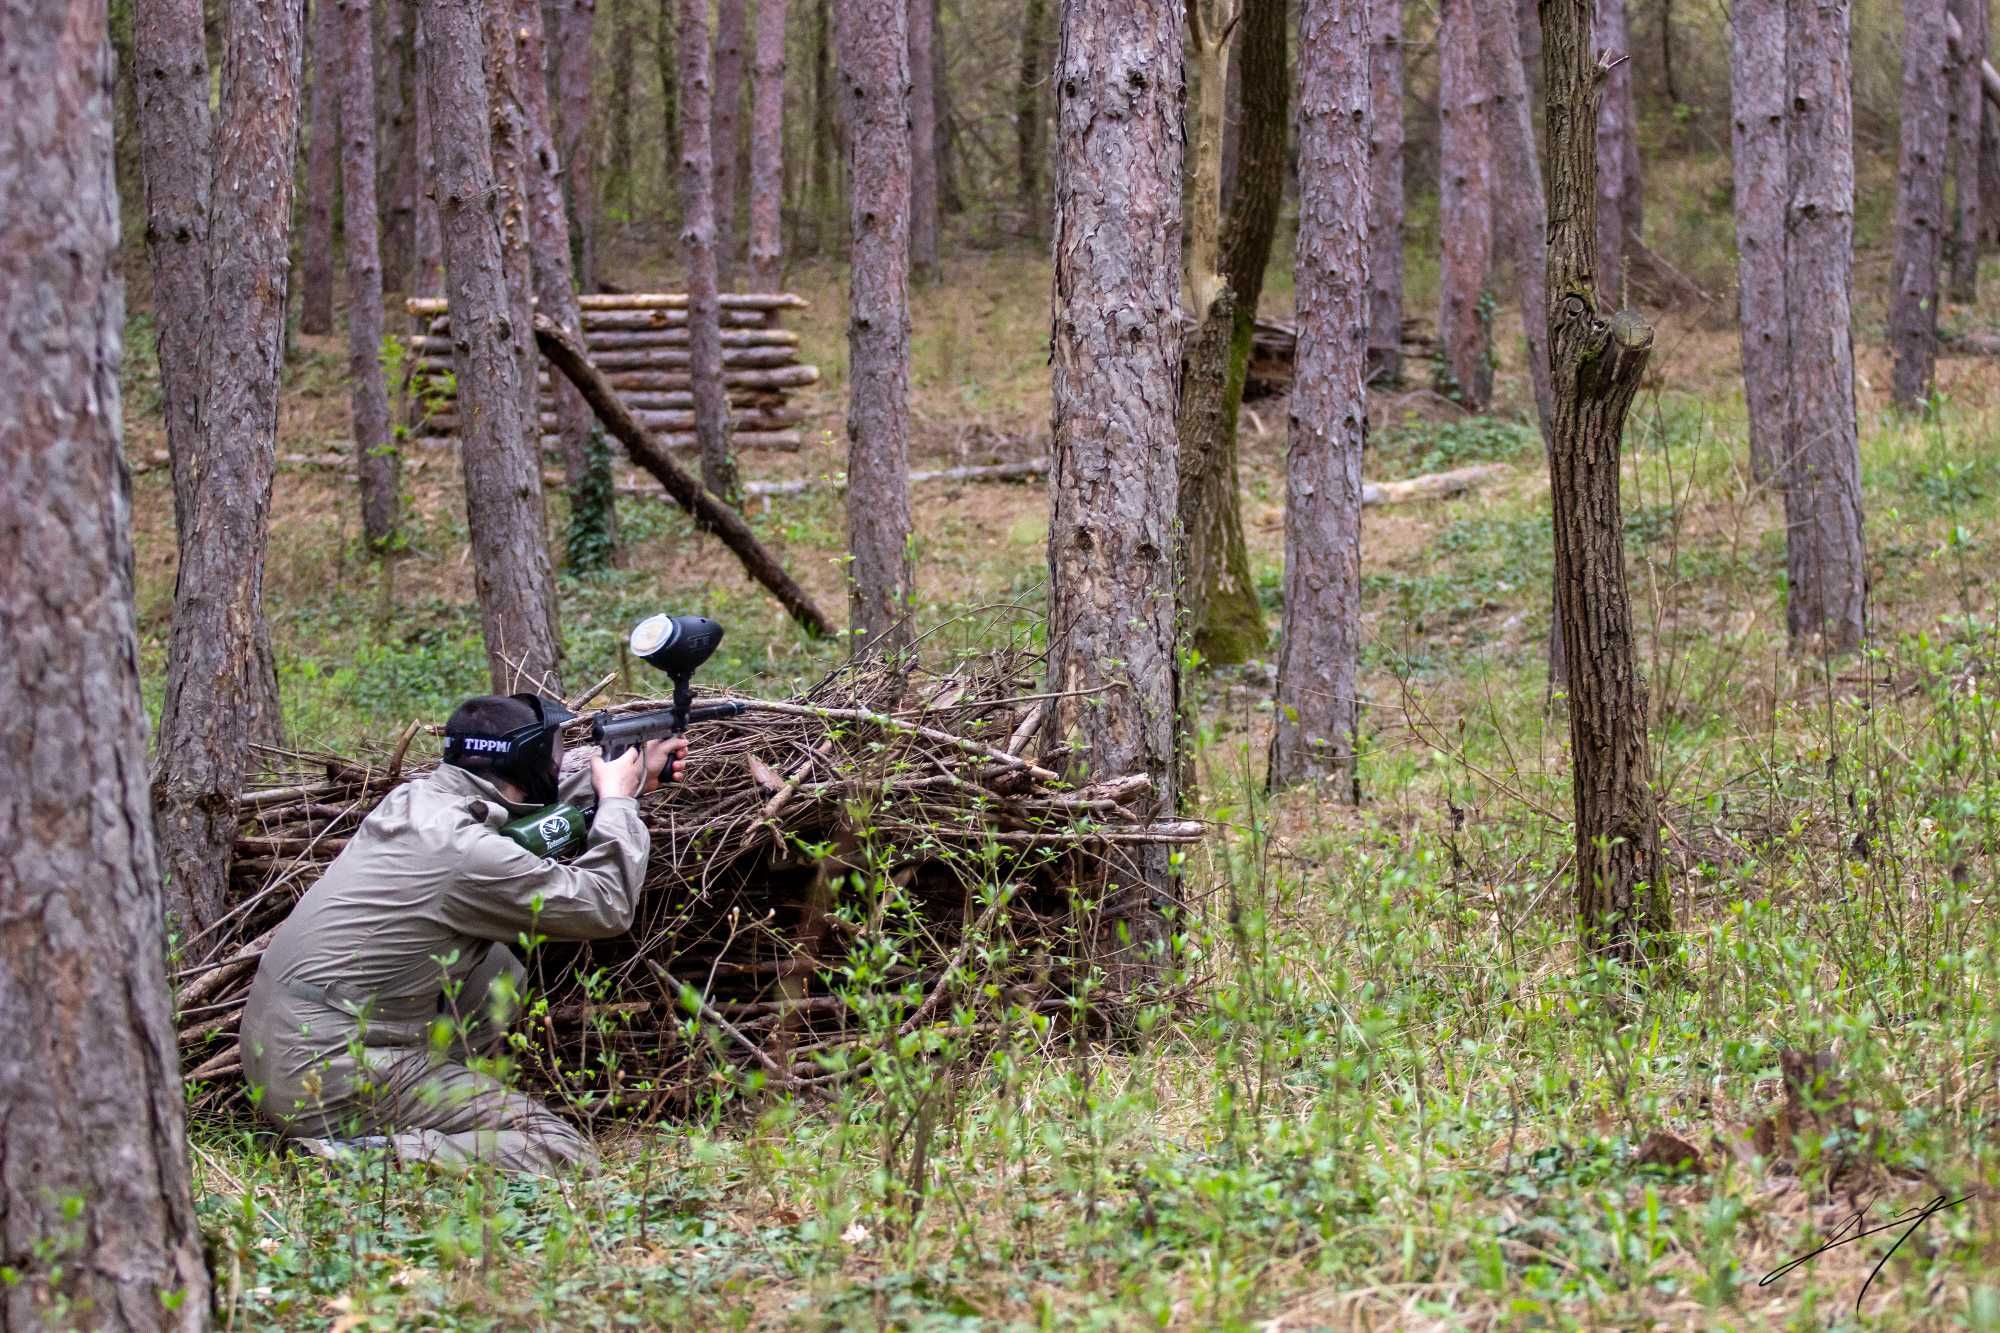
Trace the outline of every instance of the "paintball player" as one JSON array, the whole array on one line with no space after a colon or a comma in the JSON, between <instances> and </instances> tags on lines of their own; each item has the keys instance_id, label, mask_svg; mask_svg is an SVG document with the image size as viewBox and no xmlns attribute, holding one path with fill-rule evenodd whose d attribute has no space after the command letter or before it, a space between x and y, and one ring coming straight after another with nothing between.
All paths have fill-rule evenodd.
<instances>
[{"instance_id":1,"label":"paintball player","mask_svg":"<svg viewBox=\"0 0 2000 1333\"><path fill-rule=\"evenodd\" d=\"M559 781L562 725L574 716L557 701L521 694L470 698L448 720L440 766L390 792L277 931L259 965L240 1027L244 1069L261 1115L316 1156L341 1157L362 1146L391 1148L401 1160L460 1170L473 1161L540 1175L596 1163L585 1137L547 1108L470 1065L498 1048L524 968L508 945L531 936L576 940L612 937L630 929L646 873L651 841L635 798L658 787L669 764L679 779L687 742L656 739ZM498 831L508 821L557 800L581 798L585 782L596 789L597 808L584 851L566 864L534 854Z\"/></svg>"}]
</instances>

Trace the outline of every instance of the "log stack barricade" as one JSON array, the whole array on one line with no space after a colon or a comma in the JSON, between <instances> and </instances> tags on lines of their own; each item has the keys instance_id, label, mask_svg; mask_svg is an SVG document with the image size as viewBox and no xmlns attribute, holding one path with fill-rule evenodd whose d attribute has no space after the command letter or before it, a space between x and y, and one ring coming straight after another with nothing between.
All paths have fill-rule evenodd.
<instances>
[{"instance_id":1,"label":"log stack barricade","mask_svg":"<svg viewBox=\"0 0 2000 1333\"><path fill-rule=\"evenodd\" d=\"M696 447L685 294L673 293L587 294L579 297L586 351L642 425L662 445L674 449ZM791 293L727 293L720 296L723 370L735 449L798 450L804 415L791 399L797 391L820 380L818 367L801 362L799 333L779 327L783 311L807 307L805 299ZM408 313L429 323L411 340L411 434L420 445L453 445L457 424L449 314L443 299L416 297L405 302ZM544 445L555 445L551 369L543 362L538 371Z\"/></svg>"}]
</instances>

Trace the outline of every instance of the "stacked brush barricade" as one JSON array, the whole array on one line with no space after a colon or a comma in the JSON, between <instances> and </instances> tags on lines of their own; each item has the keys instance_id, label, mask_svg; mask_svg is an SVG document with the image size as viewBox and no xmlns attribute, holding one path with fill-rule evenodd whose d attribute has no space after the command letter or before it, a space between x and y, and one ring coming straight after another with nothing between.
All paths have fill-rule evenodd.
<instances>
[{"instance_id":1,"label":"stacked brush barricade","mask_svg":"<svg viewBox=\"0 0 2000 1333\"><path fill-rule=\"evenodd\" d=\"M641 802L654 841L645 896L629 936L586 944L541 942L528 954L529 984L512 1051L520 1086L578 1115L670 1113L712 1089L717 1072L795 1091L831 1085L865 1064L870 1043L931 1028L994 1033L1028 1013L1056 1015L1072 1010L1095 928L1077 909L1137 845L1198 842L1203 826L1157 811L1146 775L1122 775L1073 788L1030 754L1049 701L1031 694L1039 663L1012 653L973 659L947 674L898 674L875 662L849 665L792 701L756 701L739 717L694 726L686 782ZM222 1107L242 1094L235 1029L256 965L274 930L386 792L430 768L406 761L415 726L378 762L322 758L313 774L243 795L231 916L183 947L179 1024L183 1069L199 1105ZM583 762L587 724L580 724L569 762ZM614 712L663 706L651 700L615 706Z\"/></svg>"},{"instance_id":2,"label":"stacked brush barricade","mask_svg":"<svg viewBox=\"0 0 2000 1333\"><path fill-rule=\"evenodd\" d=\"M690 378L686 299L684 294L588 294L579 298L586 351L642 425L659 443L675 448L696 446L694 410ZM794 451L800 447L803 415L789 400L796 391L819 381L818 367L799 362L799 334L777 326L783 310L805 307L804 299L787 293L721 295L722 366L735 448ZM418 298L405 302L410 315L429 321L424 333L412 338L412 433L420 443L448 444L456 434L457 422L449 314L442 299ZM557 425L549 366L538 365L542 428L551 433Z\"/></svg>"}]
</instances>

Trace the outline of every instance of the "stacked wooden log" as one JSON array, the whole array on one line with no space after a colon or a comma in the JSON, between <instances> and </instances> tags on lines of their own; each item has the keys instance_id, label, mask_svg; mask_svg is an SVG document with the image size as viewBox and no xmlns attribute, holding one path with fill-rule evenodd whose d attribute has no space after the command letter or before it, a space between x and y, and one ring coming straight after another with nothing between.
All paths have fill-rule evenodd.
<instances>
[{"instance_id":1,"label":"stacked wooden log","mask_svg":"<svg viewBox=\"0 0 2000 1333\"><path fill-rule=\"evenodd\" d=\"M695 447L694 410L690 379L686 295L673 293L588 294L579 298L586 350L647 431L667 447ZM820 379L817 367L799 361L799 334L778 326L782 311L806 307L805 299L786 293L735 293L721 295L722 359L735 448L797 450L803 417L790 396ZM413 434L420 443L450 443L457 426L450 319L443 299L419 298L405 302L410 315L430 320L424 333L412 339ZM542 425L546 431L555 426L551 373L546 364L540 368Z\"/></svg>"},{"instance_id":2,"label":"stacked wooden log","mask_svg":"<svg viewBox=\"0 0 2000 1333\"><path fill-rule=\"evenodd\" d=\"M630 934L594 943L542 942L528 954L528 1014L514 1048L521 1085L587 1121L606 1110L647 1115L691 1104L720 1074L753 1073L766 1087L823 1088L866 1064L865 1012L889 1005L888 1032L1000 1032L1030 1016L1074 1014L1084 967L1078 890L1126 875L1135 845L1195 843L1205 829L1161 810L1144 773L1066 785L1035 748L1050 699L1032 692L1045 671L1038 658L1005 652L962 659L935 674L856 661L790 701L752 701L743 716L693 727L686 781L640 804L653 838L646 893ZM242 794L233 871L235 906L219 925L188 941L178 981L181 1064L199 1106L234 1104L243 1092L235 1032L255 969L278 926L389 791L431 769L409 753L414 725L391 751L370 761L321 757L315 770ZM571 760L584 762L585 723L577 723ZM663 706L656 700L613 706L612 712Z\"/></svg>"}]
</instances>

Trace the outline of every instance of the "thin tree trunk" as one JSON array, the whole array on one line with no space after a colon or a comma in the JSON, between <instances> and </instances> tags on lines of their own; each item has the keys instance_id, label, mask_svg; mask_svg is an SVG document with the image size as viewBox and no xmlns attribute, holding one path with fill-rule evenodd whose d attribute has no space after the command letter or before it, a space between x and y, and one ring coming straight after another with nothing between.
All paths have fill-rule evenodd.
<instances>
[{"instance_id":1,"label":"thin tree trunk","mask_svg":"<svg viewBox=\"0 0 2000 1333\"><path fill-rule=\"evenodd\" d=\"M189 527L199 426L199 344L207 316L207 221L211 163L209 98L210 82L203 37L201 0L135 0L133 18L135 63L139 97L140 167L146 203L146 239L151 271L156 343L174 488L177 531Z\"/></svg>"},{"instance_id":2,"label":"thin tree trunk","mask_svg":"<svg viewBox=\"0 0 2000 1333\"><path fill-rule=\"evenodd\" d=\"M604 202L615 214L631 215L636 197L632 97L639 25L638 0L614 0L609 92L606 107L608 130Z\"/></svg>"},{"instance_id":3,"label":"thin tree trunk","mask_svg":"<svg viewBox=\"0 0 2000 1333\"><path fill-rule=\"evenodd\" d=\"M380 120L385 132L386 153L377 153L382 211L380 245L383 287L390 291L409 291L415 204L418 182L414 134L415 122L413 99L416 82L413 45L414 0L390 0L381 16L382 40L379 45L378 85L385 108Z\"/></svg>"},{"instance_id":4,"label":"thin tree trunk","mask_svg":"<svg viewBox=\"0 0 2000 1333\"><path fill-rule=\"evenodd\" d=\"M1556 407L1550 453L1557 589L1564 602L1575 823L1576 897L1581 939L1587 951L1635 962L1655 951L1657 938L1672 927L1648 752L1646 689L1639 676L1626 576L1620 490L1622 427L1652 348L1653 330L1633 312L1612 315L1600 305L1592 271L1597 255L1595 101L1606 90L1590 37L1590 0L1542 0L1549 169L1548 315Z\"/></svg>"},{"instance_id":5,"label":"thin tree trunk","mask_svg":"<svg viewBox=\"0 0 2000 1333\"><path fill-rule=\"evenodd\" d=\"M334 246L339 127L339 68L337 0L313 0L311 18L311 84L307 148L305 233L302 242L302 277L300 331L312 335L330 334L333 326Z\"/></svg>"},{"instance_id":6,"label":"thin tree trunk","mask_svg":"<svg viewBox=\"0 0 2000 1333\"><path fill-rule=\"evenodd\" d=\"M1617 310L1624 302L1626 266L1643 228L1629 40L1625 0L1595 0L1594 48L1619 59L1605 79L1598 98L1596 139L1598 232L1596 270L1598 290L1607 310Z\"/></svg>"},{"instance_id":7,"label":"thin tree trunk","mask_svg":"<svg viewBox=\"0 0 2000 1333\"><path fill-rule=\"evenodd\" d=\"M1079 761L1095 774L1146 772L1164 810L1178 805L1176 616L1173 523L1177 493L1176 395L1182 356L1180 321L1182 81L1179 4L1171 0L1063 0L1055 78L1058 100L1052 364L1053 435L1049 548L1050 689L1062 692L1052 716L1057 737L1080 733ZM1173 895L1169 859L1162 849L1145 848L1127 866L1111 867L1090 946L1112 993L1130 993L1158 974L1168 940L1161 905Z\"/></svg>"},{"instance_id":8,"label":"thin tree trunk","mask_svg":"<svg viewBox=\"0 0 2000 1333\"><path fill-rule=\"evenodd\" d=\"M911 176L910 181L910 250L913 273L923 281L936 281L939 271L939 218L936 140L937 118L934 58L934 25L933 0L906 0L909 35L908 67L911 84L910 113Z\"/></svg>"},{"instance_id":9,"label":"thin tree trunk","mask_svg":"<svg viewBox=\"0 0 2000 1333\"><path fill-rule=\"evenodd\" d=\"M753 97L749 243L750 286L759 291L772 292L781 290L783 279L781 212L784 178L783 110L784 106L786 0L758 0Z\"/></svg>"},{"instance_id":10,"label":"thin tree trunk","mask_svg":"<svg viewBox=\"0 0 2000 1333\"><path fill-rule=\"evenodd\" d=\"M944 25L944 0L929 0L932 17L932 87L935 110L933 132L933 151L936 160L940 217L964 213L965 203L959 182L954 145L954 108L949 85L949 70Z\"/></svg>"},{"instance_id":11,"label":"thin tree trunk","mask_svg":"<svg viewBox=\"0 0 2000 1333\"><path fill-rule=\"evenodd\" d=\"M833 39L833 20L829 0L816 0L815 8L810 181L811 206L815 253L824 251L828 216L834 212L834 165L839 153L834 111L836 102L831 71Z\"/></svg>"},{"instance_id":12,"label":"thin tree trunk","mask_svg":"<svg viewBox=\"0 0 2000 1333\"><path fill-rule=\"evenodd\" d=\"M198 362L199 408L187 486L153 794L171 903L185 928L198 929L214 922L226 906L228 867L236 832L235 803L255 741L274 742L281 726L262 594L288 284L293 170L299 128L303 13L300 7L232 0L211 180L206 294ZM268 189L235 189L240 180L266 180ZM229 319L206 318L209 310L228 311Z\"/></svg>"},{"instance_id":13,"label":"thin tree trunk","mask_svg":"<svg viewBox=\"0 0 2000 1333\"><path fill-rule=\"evenodd\" d=\"M534 291L527 188L529 174L528 121L524 100L526 88L533 80L530 72L522 67L511 6L502 0L481 8L484 60L489 105L490 147L500 232L503 272L511 311L510 326L520 334L515 344L521 359L520 391L529 440L539 460L539 401L536 379L538 364L530 331ZM550 636L559 641L559 633L552 618Z\"/></svg>"},{"instance_id":14,"label":"thin tree trunk","mask_svg":"<svg viewBox=\"0 0 2000 1333\"><path fill-rule=\"evenodd\" d=\"M851 263L849 341L849 484L847 500L852 649L898 653L908 642L914 583L910 543L913 527L908 495L909 337L908 288L912 159L910 50L906 0L846 0L838 28L839 70L849 127Z\"/></svg>"},{"instance_id":15,"label":"thin tree trunk","mask_svg":"<svg viewBox=\"0 0 2000 1333\"><path fill-rule=\"evenodd\" d=\"M1473 411L1483 411L1490 401L1492 388L1490 305L1487 292L1491 266L1492 224L1492 145L1488 72L1482 59L1477 0L1442 0L1438 42L1440 66L1440 224L1443 235L1439 327L1444 392Z\"/></svg>"},{"instance_id":16,"label":"thin tree trunk","mask_svg":"<svg viewBox=\"0 0 2000 1333\"><path fill-rule=\"evenodd\" d=\"M2000 113L1990 104L1982 106L1979 161L1977 170L1982 207L1980 233L1981 241L1988 246L2000 245Z\"/></svg>"},{"instance_id":17,"label":"thin tree trunk","mask_svg":"<svg viewBox=\"0 0 2000 1333\"><path fill-rule=\"evenodd\" d=\"M1739 317L1749 450L1753 475L1761 484L1782 486L1785 474L1784 451L1790 371L1787 357L1786 262L1785 220L1788 185L1786 135L1786 0L1735 0L1731 13L1732 160L1739 281Z\"/></svg>"},{"instance_id":18,"label":"thin tree trunk","mask_svg":"<svg viewBox=\"0 0 2000 1333\"><path fill-rule=\"evenodd\" d=\"M1267 631L1244 538L1238 477L1237 418L1247 370L1251 338L1285 182L1288 109L1284 0L1246 0L1239 25L1242 105L1237 183L1223 223L1215 261L1227 300L1214 302L1186 346L1179 422L1182 615L1193 645L1208 665L1232 665L1264 651Z\"/></svg>"},{"instance_id":19,"label":"thin tree trunk","mask_svg":"<svg viewBox=\"0 0 2000 1333\"><path fill-rule=\"evenodd\" d=\"M682 0L680 28L680 87L682 93L680 183L682 206L682 251L688 274L690 358L690 380L694 399L704 487L734 503L739 485L729 439L729 423L722 375L712 145L709 137L711 108L710 53L705 0Z\"/></svg>"},{"instance_id":20,"label":"thin tree trunk","mask_svg":"<svg viewBox=\"0 0 2000 1333\"><path fill-rule=\"evenodd\" d=\"M562 191L563 168L555 143L547 80L534 74L547 66L547 50L540 0L513 0L522 103L526 171L525 194L534 293L541 313L565 330L582 330L572 265L573 255ZM616 548L615 508L610 502L613 480L608 452L590 447L594 420L590 407L572 385L559 380L550 385L571 510L571 552L591 568L610 560Z\"/></svg>"},{"instance_id":21,"label":"thin tree trunk","mask_svg":"<svg viewBox=\"0 0 2000 1333\"><path fill-rule=\"evenodd\" d=\"M1042 171L1046 150L1044 139L1043 83L1048 74L1045 32L1048 21L1047 0L1026 0L1021 29L1020 59L1014 104L1019 200L1029 234L1038 239L1046 234L1046 207Z\"/></svg>"},{"instance_id":22,"label":"thin tree trunk","mask_svg":"<svg viewBox=\"0 0 2000 1333\"><path fill-rule=\"evenodd\" d=\"M679 58L676 9L678 0L659 0L655 28L655 54L661 88L663 180L671 184L676 181L680 148L678 70Z\"/></svg>"},{"instance_id":23,"label":"thin tree trunk","mask_svg":"<svg viewBox=\"0 0 2000 1333\"><path fill-rule=\"evenodd\" d=\"M737 214L740 185L738 166L746 65L747 23L744 0L717 0L711 120L711 143L718 284L721 290L732 290L738 247Z\"/></svg>"},{"instance_id":24,"label":"thin tree trunk","mask_svg":"<svg viewBox=\"0 0 2000 1333\"><path fill-rule=\"evenodd\" d=\"M596 0L560 0L560 19L555 38L555 95L558 108L557 151L562 166L574 274L578 288L586 293L598 289L595 244L596 201L592 127L593 34Z\"/></svg>"},{"instance_id":25,"label":"thin tree trunk","mask_svg":"<svg viewBox=\"0 0 2000 1333\"><path fill-rule=\"evenodd\" d=\"M1988 0L1952 0L1947 11L1958 19L1962 42L1961 59L1951 63L1944 93L1951 112L1949 160L1955 184L1951 228L1949 292L1954 300L1970 304L1977 300L1982 213L1996 204L1984 196L1979 165L1984 106L1981 63L1985 60L1989 37Z\"/></svg>"},{"instance_id":26,"label":"thin tree trunk","mask_svg":"<svg viewBox=\"0 0 2000 1333\"><path fill-rule=\"evenodd\" d=\"M513 131L512 124L493 125L480 0L421 0L425 39L425 84L431 97L436 156L434 187L438 201L458 392L459 435L476 587L481 605L490 679L497 693L556 685L555 592L547 550L537 431L524 388L534 388L525 297L517 302L510 291L503 234L521 227L518 196L509 199L496 181L492 136ZM506 75L511 49L494 61Z\"/></svg>"},{"instance_id":27,"label":"thin tree trunk","mask_svg":"<svg viewBox=\"0 0 2000 1333\"><path fill-rule=\"evenodd\" d=\"M1889 323L1892 352L1892 395L1896 405L1913 410L1925 405L1932 389L1937 350L1941 252L1943 244L1945 159L1948 152L1962 150L1953 135L1959 124L1950 107L1964 69L1947 55L1945 35L1946 0L1903 0L1903 21L1901 131ZM1977 240L1971 238L1976 262Z\"/></svg>"},{"instance_id":28,"label":"thin tree trunk","mask_svg":"<svg viewBox=\"0 0 2000 1333\"><path fill-rule=\"evenodd\" d=\"M1547 209L1534 132L1525 61L1520 50L1515 0L1481 0L1483 60L1494 79L1491 123L1496 167L1505 188L1496 189L1496 243L1512 265L1533 395L1545 450L1550 440L1554 413L1554 394L1548 355L1547 281ZM1551 623L1548 644L1548 676L1552 690L1567 685L1567 662L1562 625L1562 597L1552 586Z\"/></svg>"},{"instance_id":29,"label":"thin tree trunk","mask_svg":"<svg viewBox=\"0 0 2000 1333\"><path fill-rule=\"evenodd\" d=\"M120 381L124 312L113 153L112 58L101 5L34 4L9 9L0 64L0 106L14 107L0 159L0 545L10 566L0 584L0 682L9 704L0 727L0 826L9 832L0 859L0 1137L0 1248L8 1268L0 1289L0 1328L203 1329L208 1322L209 1282L192 1195L175 1038L164 961L160 883L145 785L146 720L138 674L128 476L122 459ZM140 58L149 104L182 103L188 72L203 65L198 22L172 36L184 59L169 78L156 70L167 44L153 40ZM166 18L140 1L141 24Z\"/></svg>"},{"instance_id":30,"label":"thin tree trunk","mask_svg":"<svg viewBox=\"0 0 2000 1333\"><path fill-rule=\"evenodd\" d=\"M1284 619L1276 680L1276 715L1269 762L1272 786L1323 776L1359 804L1357 668L1361 637L1360 553L1363 457L1367 430L1364 382L1371 301L1367 279L1371 92L1368 0L1304 0L1300 22L1299 165L1301 208L1296 257L1298 338L1287 463Z\"/></svg>"},{"instance_id":31,"label":"thin tree trunk","mask_svg":"<svg viewBox=\"0 0 2000 1333\"><path fill-rule=\"evenodd\" d=\"M1661 70L1664 91L1670 104L1676 106L1683 104L1676 74L1676 47L1673 10L1673 0L1661 0L1659 24Z\"/></svg>"},{"instance_id":32,"label":"thin tree trunk","mask_svg":"<svg viewBox=\"0 0 2000 1333\"><path fill-rule=\"evenodd\" d=\"M379 358L383 334L382 279L377 236L373 45L370 30L371 0L321 0L338 6L339 47L346 61L341 83L343 235L347 269L350 401L351 419L365 539L378 552L387 548L396 534L400 468L391 438L386 384Z\"/></svg>"},{"instance_id":33,"label":"thin tree trunk","mask_svg":"<svg viewBox=\"0 0 2000 1333\"><path fill-rule=\"evenodd\" d=\"M1794 645L1818 644L1832 652L1856 647L1864 637L1866 583L1851 324L1854 174L1848 0L1787 0L1788 200L1786 264L1789 407L1784 443L1788 569L1787 625Z\"/></svg>"},{"instance_id":34,"label":"thin tree trunk","mask_svg":"<svg viewBox=\"0 0 2000 1333\"><path fill-rule=\"evenodd\" d=\"M1383 384L1396 385L1402 382L1404 174L1404 61L1402 0L1371 0L1370 205L1369 234L1371 249L1367 270L1370 287L1369 336L1369 376Z\"/></svg>"},{"instance_id":35,"label":"thin tree trunk","mask_svg":"<svg viewBox=\"0 0 2000 1333\"><path fill-rule=\"evenodd\" d=\"M442 240L438 206L434 188L436 177L436 158L429 110L432 99L425 73L425 39L420 9L413 19L413 91L418 183L415 199L412 264L409 282L410 294L417 297L435 297L442 293Z\"/></svg>"}]
</instances>

